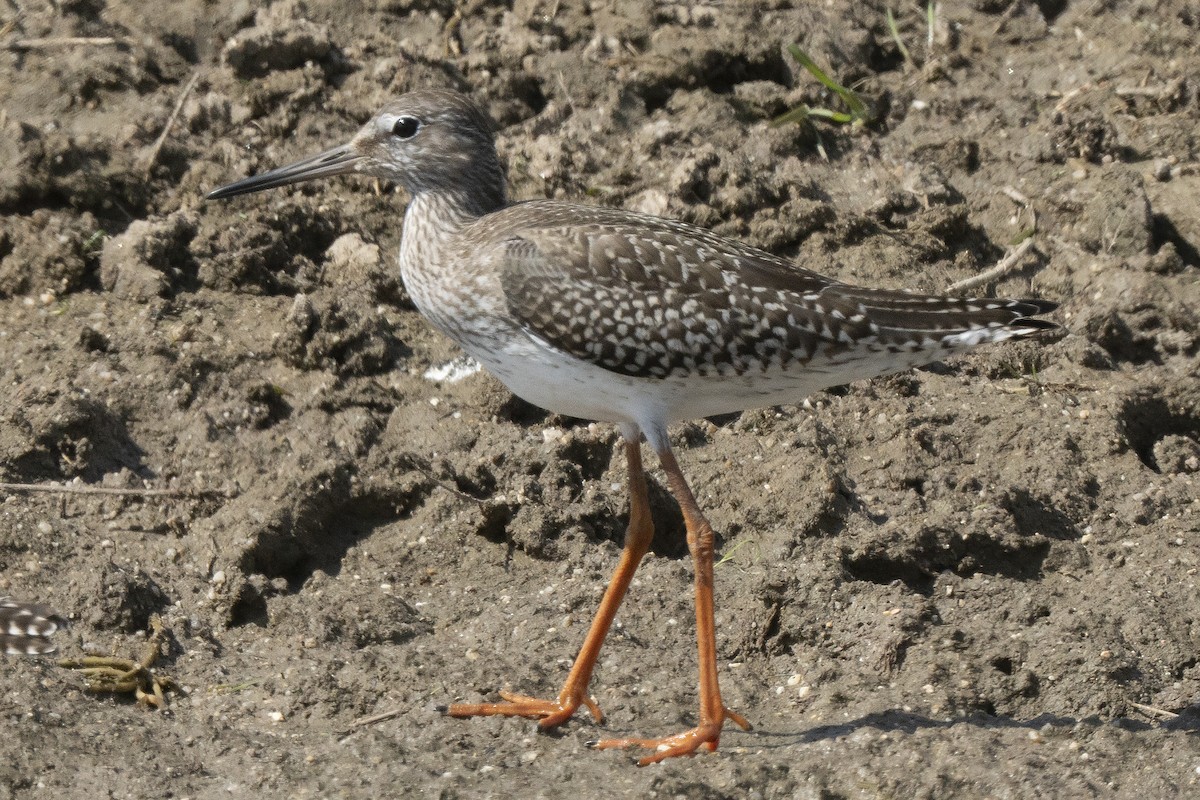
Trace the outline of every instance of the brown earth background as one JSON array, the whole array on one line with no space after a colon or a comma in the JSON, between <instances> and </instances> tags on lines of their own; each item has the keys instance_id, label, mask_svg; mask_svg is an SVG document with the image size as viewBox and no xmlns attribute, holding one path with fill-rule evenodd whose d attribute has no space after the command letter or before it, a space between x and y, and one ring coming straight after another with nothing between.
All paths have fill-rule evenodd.
<instances>
[{"instance_id":1,"label":"brown earth background","mask_svg":"<svg viewBox=\"0 0 1200 800\"><path fill-rule=\"evenodd\" d=\"M154 612L170 627L156 667L183 687L164 712L83 690L83 678L44 656L0 662L0 798L433 797L893 798L1180 797L1200 794L1200 491L1200 4L1188 1L979 0L939 3L933 25L915 2L894 7L902 54L878 1L685 3L387 0L364 3L12 1L0 8L0 479L7 482L176 491L171 497L0 492L0 594L49 604L69 619L58 653L138 655ZM756 732L726 731L719 753L638 769L629 753L589 751L591 738L672 733L696 718L691 574L677 509L656 485L657 540L603 653L591 690L610 718L604 729L583 715L549 736L520 719L444 719L435 706L512 690L550 695L561 682L620 549L626 504L624 465L613 429L542 414L484 375L439 377L458 352L415 313L394 266L405 197L391 187L348 178L213 204L201 199L213 187L340 143L392 96L432 85L470 91L495 117L514 195L622 206L697 222L845 280L935 292L989 268L1021 241L1033 241L1013 273L977 291L1058 299L1064 337L988 348L927 369L818 394L802 404L681 425L673 433L684 468L719 534L718 652L726 701L756 723ZM872 101L881 118L874 127L768 124L799 103L837 109L837 100L784 52L793 41Z\"/></svg>"}]
</instances>

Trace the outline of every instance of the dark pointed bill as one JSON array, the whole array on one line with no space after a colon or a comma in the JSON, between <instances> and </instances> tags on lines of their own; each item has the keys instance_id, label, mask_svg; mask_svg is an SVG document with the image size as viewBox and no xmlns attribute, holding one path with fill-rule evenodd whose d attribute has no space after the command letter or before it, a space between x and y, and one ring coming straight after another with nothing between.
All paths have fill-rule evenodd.
<instances>
[{"instance_id":1,"label":"dark pointed bill","mask_svg":"<svg viewBox=\"0 0 1200 800\"><path fill-rule=\"evenodd\" d=\"M343 145L303 160L254 176L243 179L214 190L205 196L207 200L220 199L255 192L310 180L354 172L357 165L363 157L349 145Z\"/></svg>"}]
</instances>

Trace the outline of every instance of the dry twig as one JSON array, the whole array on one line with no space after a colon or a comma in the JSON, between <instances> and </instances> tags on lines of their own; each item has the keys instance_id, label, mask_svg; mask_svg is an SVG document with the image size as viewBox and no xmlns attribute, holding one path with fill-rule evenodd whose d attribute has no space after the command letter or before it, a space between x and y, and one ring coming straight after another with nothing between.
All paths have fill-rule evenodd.
<instances>
[{"instance_id":1,"label":"dry twig","mask_svg":"<svg viewBox=\"0 0 1200 800\"><path fill-rule=\"evenodd\" d=\"M1158 98L1169 97L1179 93L1184 85L1181 78L1165 84L1140 86L1119 86L1113 91L1118 97L1141 97Z\"/></svg>"},{"instance_id":2,"label":"dry twig","mask_svg":"<svg viewBox=\"0 0 1200 800\"><path fill-rule=\"evenodd\" d=\"M186 499L230 498L236 495L224 490L210 489L171 489L133 488L67 485L15 483L0 482L0 491L23 493L40 493L70 495L98 495L140 497L160 497Z\"/></svg>"},{"instance_id":3,"label":"dry twig","mask_svg":"<svg viewBox=\"0 0 1200 800\"><path fill-rule=\"evenodd\" d=\"M992 32L992 36L997 36L1003 31L1009 21L1015 17L1016 13L1024 7L1024 0L1012 0L1000 17Z\"/></svg>"},{"instance_id":4,"label":"dry twig","mask_svg":"<svg viewBox=\"0 0 1200 800\"><path fill-rule=\"evenodd\" d=\"M3 46L11 50L23 50L44 49L60 47L95 46L108 46L120 44L120 40L110 37L50 37L48 38L32 38L10 42Z\"/></svg>"},{"instance_id":5,"label":"dry twig","mask_svg":"<svg viewBox=\"0 0 1200 800\"><path fill-rule=\"evenodd\" d=\"M1157 716L1169 719L1177 718L1180 714L1152 706L1131 701L1130 705L1139 710L1151 716Z\"/></svg>"},{"instance_id":6,"label":"dry twig","mask_svg":"<svg viewBox=\"0 0 1200 800\"><path fill-rule=\"evenodd\" d=\"M339 735L343 737L348 736L356 730L367 726L376 724L393 718L399 716L404 712L400 708L391 710L360 718L351 722L347 728L339 732Z\"/></svg>"},{"instance_id":7,"label":"dry twig","mask_svg":"<svg viewBox=\"0 0 1200 800\"><path fill-rule=\"evenodd\" d=\"M956 282L947 287L947 292L951 294L957 294L971 290L988 283L1002 279L1014 271L1025 254L1033 247L1034 241L1032 237L1024 240L993 267L985 271Z\"/></svg>"},{"instance_id":8,"label":"dry twig","mask_svg":"<svg viewBox=\"0 0 1200 800\"><path fill-rule=\"evenodd\" d=\"M188 80L178 98L175 105L162 130L145 159L144 170L148 174L154 165L169 133L180 113L187 98L197 82L200 74L196 70Z\"/></svg>"}]
</instances>

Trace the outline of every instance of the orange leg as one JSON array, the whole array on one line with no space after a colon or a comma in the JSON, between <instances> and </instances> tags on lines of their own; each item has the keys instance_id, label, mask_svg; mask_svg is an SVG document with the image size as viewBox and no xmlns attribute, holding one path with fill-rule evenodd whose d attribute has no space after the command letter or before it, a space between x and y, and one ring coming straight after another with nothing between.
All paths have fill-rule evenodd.
<instances>
[{"instance_id":1,"label":"orange leg","mask_svg":"<svg viewBox=\"0 0 1200 800\"><path fill-rule=\"evenodd\" d=\"M619 564L610 581L595 617L573 666L557 698L548 700L501 692L504 702L476 704L453 704L446 710L449 715L459 717L490 715L516 716L539 719L539 727L544 730L560 725L572 716L581 704L586 706L597 722L603 722L603 715L595 701L588 695L587 689L604 640L638 566L649 548L653 535L653 526L649 510L648 492L639 443L627 441L625 447L628 466L631 497L630 517L624 548ZM709 563L711 576L711 540ZM709 616L711 624L711 591Z\"/></svg>"},{"instance_id":2,"label":"orange leg","mask_svg":"<svg viewBox=\"0 0 1200 800\"><path fill-rule=\"evenodd\" d=\"M700 720L696 727L675 735L654 739L623 738L603 740L594 745L600 749L636 746L655 750L638 762L643 766L672 757L690 755L702 748L708 751L716 750L725 719L729 719L746 731L751 727L746 719L724 706L719 687L717 666L713 590L713 571L714 535L711 527L703 515L670 449L665 447L658 453L671 490L682 510L687 532L687 540L694 564L695 600L699 658L700 698Z\"/></svg>"}]
</instances>

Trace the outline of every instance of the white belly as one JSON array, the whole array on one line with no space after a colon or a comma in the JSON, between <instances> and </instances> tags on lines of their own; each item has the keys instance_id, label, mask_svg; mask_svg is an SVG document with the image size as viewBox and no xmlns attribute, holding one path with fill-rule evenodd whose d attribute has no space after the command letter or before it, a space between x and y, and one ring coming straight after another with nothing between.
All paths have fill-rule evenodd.
<instances>
[{"instance_id":1,"label":"white belly","mask_svg":"<svg viewBox=\"0 0 1200 800\"><path fill-rule=\"evenodd\" d=\"M501 349L476 349L463 342L466 350L516 394L534 405L560 414L585 419L659 427L674 422L761 407L799 402L815 391L845 381L840 375L815 368L800 368L788 373L658 378L638 378L617 373L569 356L520 332Z\"/></svg>"},{"instance_id":2,"label":"white belly","mask_svg":"<svg viewBox=\"0 0 1200 800\"><path fill-rule=\"evenodd\" d=\"M664 428L668 423L775 405L798 403L816 391L862 379L893 373L931 362L944 353L925 351L910 353L859 353L830 362L818 358L806 364L792 364L789 369L755 373L658 378L639 378L617 373L567 355L519 330L511 330L504 348L477 348L459 339L465 349L518 396L549 411L577 418L638 425L643 431Z\"/></svg>"},{"instance_id":3,"label":"white belly","mask_svg":"<svg viewBox=\"0 0 1200 800\"><path fill-rule=\"evenodd\" d=\"M541 346L522 334L510 338L505 347L495 350L478 349L462 341L465 349L514 393L530 403L556 413L584 419L623 423L639 423L658 413L653 392L647 391L644 380L618 374L568 356L551 348Z\"/></svg>"}]
</instances>

